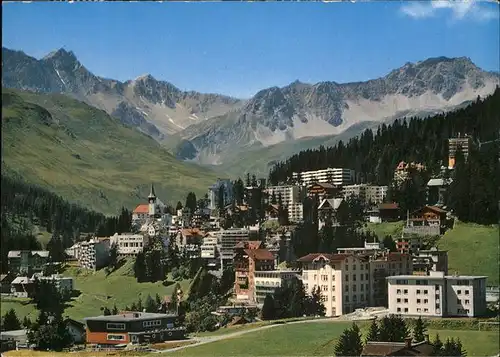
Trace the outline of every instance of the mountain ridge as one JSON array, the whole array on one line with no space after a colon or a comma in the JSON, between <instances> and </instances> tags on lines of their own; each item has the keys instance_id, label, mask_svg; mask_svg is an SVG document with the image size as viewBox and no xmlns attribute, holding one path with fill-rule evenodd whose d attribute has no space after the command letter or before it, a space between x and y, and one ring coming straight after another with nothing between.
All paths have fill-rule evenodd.
<instances>
[{"instance_id":1,"label":"mountain ridge","mask_svg":"<svg viewBox=\"0 0 500 357\"><path fill-rule=\"evenodd\" d=\"M53 51L39 60L22 52L2 47L2 86L10 88L45 93L60 93L69 95L105 111L118 118L124 123L132 126L160 141L170 134L177 132L190 124L223 114L230 110L239 106L240 99L213 93L201 93L193 91L182 91L170 82L155 79L150 73L123 82L95 75L82 65L74 53L63 48Z\"/></svg>"},{"instance_id":2,"label":"mountain ridge","mask_svg":"<svg viewBox=\"0 0 500 357\"><path fill-rule=\"evenodd\" d=\"M168 81L158 80L148 73L124 82L95 76L82 65L72 51L59 49L38 60L19 51L10 50L2 47L2 84L8 87L41 92L55 92L67 94L103 110L127 124L151 136L166 146L180 159L212 166L225 166L228 157L238 153L244 161L246 151L274 146L306 138L329 137L342 134L346 130L363 122L383 122L399 116L447 111L463 103L492 93L500 78L498 73L484 71L478 67L467 57L435 57L415 62L407 62L401 67L391 70L384 76L366 81L340 83L333 81L323 81L311 84L297 80L283 87L275 86L258 91L252 98L244 100L218 94L183 91ZM284 155L294 154L293 148L286 144L287 150Z\"/></svg>"}]
</instances>

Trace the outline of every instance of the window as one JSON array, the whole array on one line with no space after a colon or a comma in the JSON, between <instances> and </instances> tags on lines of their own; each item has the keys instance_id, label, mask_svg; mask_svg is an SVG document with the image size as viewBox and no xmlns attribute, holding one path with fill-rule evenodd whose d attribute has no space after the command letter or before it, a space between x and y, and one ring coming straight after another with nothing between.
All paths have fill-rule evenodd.
<instances>
[{"instance_id":1,"label":"window","mask_svg":"<svg viewBox=\"0 0 500 357\"><path fill-rule=\"evenodd\" d=\"M416 290L416 294L419 295L421 292L421 290Z\"/></svg>"},{"instance_id":2,"label":"window","mask_svg":"<svg viewBox=\"0 0 500 357\"><path fill-rule=\"evenodd\" d=\"M469 290L465 290L465 295L469 295Z\"/></svg>"},{"instance_id":3,"label":"window","mask_svg":"<svg viewBox=\"0 0 500 357\"><path fill-rule=\"evenodd\" d=\"M346 295L345 298L345 302L349 302L349 296Z\"/></svg>"},{"instance_id":4,"label":"window","mask_svg":"<svg viewBox=\"0 0 500 357\"><path fill-rule=\"evenodd\" d=\"M162 326L161 325L161 320L153 320L149 321L144 321L143 323L143 327Z\"/></svg>"},{"instance_id":5,"label":"window","mask_svg":"<svg viewBox=\"0 0 500 357\"><path fill-rule=\"evenodd\" d=\"M321 285L321 291L328 291L328 286L326 285Z\"/></svg>"},{"instance_id":6,"label":"window","mask_svg":"<svg viewBox=\"0 0 500 357\"><path fill-rule=\"evenodd\" d=\"M368 281L369 280L368 275L368 273L366 273L365 276L365 280Z\"/></svg>"},{"instance_id":7,"label":"window","mask_svg":"<svg viewBox=\"0 0 500 357\"><path fill-rule=\"evenodd\" d=\"M354 293L353 297L353 301L356 302L357 301L357 297Z\"/></svg>"},{"instance_id":8,"label":"window","mask_svg":"<svg viewBox=\"0 0 500 357\"><path fill-rule=\"evenodd\" d=\"M349 287L347 284L345 287L345 291L348 292L349 291Z\"/></svg>"},{"instance_id":9,"label":"window","mask_svg":"<svg viewBox=\"0 0 500 357\"><path fill-rule=\"evenodd\" d=\"M346 274L345 279L346 282L349 281L349 276L347 275Z\"/></svg>"},{"instance_id":10,"label":"window","mask_svg":"<svg viewBox=\"0 0 500 357\"><path fill-rule=\"evenodd\" d=\"M403 293L406 294L408 294L408 290L406 289L404 289Z\"/></svg>"},{"instance_id":11,"label":"window","mask_svg":"<svg viewBox=\"0 0 500 357\"><path fill-rule=\"evenodd\" d=\"M360 274L360 280L363 281L363 276L364 278L363 274Z\"/></svg>"},{"instance_id":12,"label":"window","mask_svg":"<svg viewBox=\"0 0 500 357\"><path fill-rule=\"evenodd\" d=\"M356 265L354 263L353 268L354 272L356 269Z\"/></svg>"},{"instance_id":13,"label":"window","mask_svg":"<svg viewBox=\"0 0 500 357\"><path fill-rule=\"evenodd\" d=\"M401 299L399 298L397 298L397 303L401 303Z\"/></svg>"},{"instance_id":14,"label":"window","mask_svg":"<svg viewBox=\"0 0 500 357\"><path fill-rule=\"evenodd\" d=\"M123 323L107 323L106 325L106 329L109 330L125 330L125 324Z\"/></svg>"},{"instance_id":15,"label":"window","mask_svg":"<svg viewBox=\"0 0 500 357\"><path fill-rule=\"evenodd\" d=\"M408 299L406 297L404 300L404 303L408 303Z\"/></svg>"},{"instance_id":16,"label":"window","mask_svg":"<svg viewBox=\"0 0 500 357\"><path fill-rule=\"evenodd\" d=\"M109 334L107 336L107 340L112 341L125 341L125 335Z\"/></svg>"},{"instance_id":17,"label":"window","mask_svg":"<svg viewBox=\"0 0 500 357\"><path fill-rule=\"evenodd\" d=\"M424 313L428 313L429 309L428 311L428 308L424 308Z\"/></svg>"},{"instance_id":18,"label":"window","mask_svg":"<svg viewBox=\"0 0 500 357\"><path fill-rule=\"evenodd\" d=\"M469 300L465 300L465 304L467 305L471 302Z\"/></svg>"},{"instance_id":19,"label":"window","mask_svg":"<svg viewBox=\"0 0 500 357\"><path fill-rule=\"evenodd\" d=\"M428 303L428 299L424 299L424 304L427 304Z\"/></svg>"},{"instance_id":20,"label":"window","mask_svg":"<svg viewBox=\"0 0 500 357\"><path fill-rule=\"evenodd\" d=\"M353 281L356 281L356 275L353 275Z\"/></svg>"},{"instance_id":21,"label":"window","mask_svg":"<svg viewBox=\"0 0 500 357\"><path fill-rule=\"evenodd\" d=\"M349 267L346 263L345 270L348 271L349 269Z\"/></svg>"},{"instance_id":22,"label":"window","mask_svg":"<svg viewBox=\"0 0 500 357\"><path fill-rule=\"evenodd\" d=\"M424 290L424 293L425 295L428 294L428 290Z\"/></svg>"},{"instance_id":23,"label":"window","mask_svg":"<svg viewBox=\"0 0 500 357\"><path fill-rule=\"evenodd\" d=\"M362 283L360 286L360 290L363 291L364 291L364 286Z\"/></svg>"},{"instance_id":24,"label":"window","mask_svg":"<svg viewBox=\"0 0 500 357\"><path fill-rule=\"evenodd\" d=\"M356 292L356 285L353 285L352 288L353 292Z\"/></svg>"},{"instance_id":25,"label":"window","mask_svg":"<svg viewBox=\"0 0 500 357\"><path fill-rule=\"evenodd\" d=\"M368 284L365 284L365 288L367 292L369 289Z\"/></svg>"},{"instance_id":26,"label":"window","mask_svg":"<svg viewBox=\"0 0 500 357\"><path fill-rule=\"evenodd\" d=\"M401 294L401 289L397 289L397 294Z\"/></svg>"},{"instance_id":27,"label":"window","mask_svg":"<svg viewBox=\"0 0 500 357\"><path fill-rule=\"evenodd\" d=\"M417 308L416 310L419 314L421 312L421 308Z\"/></svg>"},{"instance_id":28,"label":"window","mask_svg":"<svg viewBox=\"0 0 500 357\"><path fill-rule=\"evenodd\" d=\"M421 299L417 299L417 304L420 304L421 303Z\"/></svg>"},{"instance_id":29,"label":"window","mask_svg":"<svg viewBox=\"0 0 500 357\"><path fill-rule=\"evenodd\" d=\"M440 287L439 285L435 285L435 288L438 292Z\"/></svg>"},{"instance_id":30,"label":"window","mask_svg":"<svg viewBox=\"0 0 500 357\"><path fill-rule=\"evenodd\" d=\"M401 312L401 308L399 306L397 309L397 312Z\"/></svg>"},{"instance_id":31,"label":"window","mask_svg":"<svg viewBox=\"0 0 500 357\"><path fill-rule=\"evenodd\" d=\"M407 313L408 313L408 308L404 308L404 312Z\"/></svg>"},{"instance_id":32,"label":"window","mask_svg":"<svg viewBox=\"0 0 500 357\"><path fill-rule=\"evenodd\" d=\"M360 301L363 301L364 300L364 296L362 293L360 296Z\"/></svg>"},{"instance_id":33,"label":"window","mask_svg":"<svg viewBox=\"0 0 500 357\"><path fill-rule=\"evenodd\" d=\"M457 299L457 304L461 304L461 300L459 299Z\"/></svg>"},{"instance_id":34,"label":"window","mask_svg":"<svg viewBox=\"0 0 500 357\"><path fill-rule=\"evenodd\" d=\"M461 290L458 290L457 293L459 296L461 294Z\"/></svg>"},{"instance_id":35,"label":"window","mask_svg":"<svg viewBox=\"0 0 500 357\"><path fill-rule=\"evenodd\" d=\"M321 276L322 280L323 281L328 281L328 276L327 275L323 275Z\"/></svg>"}]
</instances>

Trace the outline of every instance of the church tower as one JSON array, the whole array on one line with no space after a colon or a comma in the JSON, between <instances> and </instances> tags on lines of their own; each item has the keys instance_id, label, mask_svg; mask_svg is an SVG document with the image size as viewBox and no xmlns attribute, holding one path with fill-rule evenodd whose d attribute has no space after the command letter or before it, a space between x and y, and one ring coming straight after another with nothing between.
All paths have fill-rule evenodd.
<instances>
[{"instance_id":1,"label":"church tower","mask_svg":"<svg viewBox=\"0 0 500 357\"><path fill-rule=\"evenodd\" d=\"M156 198L157 198L155 193L154 186L155 185L151 184L151 189L150 193L148 197L149 207L149 216L152 217L155 215L156 211Z\"/></svg>"}]
</instances>

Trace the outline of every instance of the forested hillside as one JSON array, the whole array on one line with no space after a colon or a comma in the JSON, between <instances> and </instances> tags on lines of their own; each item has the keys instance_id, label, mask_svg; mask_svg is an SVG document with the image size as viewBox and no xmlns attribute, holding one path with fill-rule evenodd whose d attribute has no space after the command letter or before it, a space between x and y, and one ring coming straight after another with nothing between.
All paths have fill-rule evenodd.
<instances>
[{"instance_id":1,"label":"forested hillside","mask_svg":"<svg viewBox=\"0 0 500 357\"><path fill-rule=\"evenodd\" d=\"M9 250L32 249L41 249L40 245L32 233L35 224L46 228L48 232L52 234L51 244L57 243L64 248L70 246L83 233L95 233L99 236L108 236L118 232L128 231L130 226L131 214L128 210L123 208L118 216L107 217L102 214L71 203L45 189L6 177L2 175L1 180L1 268L3 272L7 267L7 255Z\"/></svg>"},{"instance_id":2,"label":"forested hillside","mask_svg":"<svg viewBox=\"0 0 500 357\"><path fill-rule=\"evenodd\" d=\"M323 169L329 167L342 167L356 170L365 182L384 185L391 185L394 169L400 161L419 162L427 167L426 176L438 174L442 165L447 165L448 149L448 138L461 134L469 134L473 139L468 159L465 163L457 158L457 168L452 174L454 181L450 191L449 204L461 220L482 223L496 223L498 219L498 190L500 173L498 159L500 142L490 142L499 138L500 130L500 90L498 86L494 93L483 100L479 99L465 108L452 112L431 117L423 120L415 118L396 120L392 125L381 125L375 133L368 129L359 137L351 139L347 144L339 142L336 146L303 151L276 165L270 170L269 179L272 184L290 181L293 172Z\"/></svg>"}]
</instances>

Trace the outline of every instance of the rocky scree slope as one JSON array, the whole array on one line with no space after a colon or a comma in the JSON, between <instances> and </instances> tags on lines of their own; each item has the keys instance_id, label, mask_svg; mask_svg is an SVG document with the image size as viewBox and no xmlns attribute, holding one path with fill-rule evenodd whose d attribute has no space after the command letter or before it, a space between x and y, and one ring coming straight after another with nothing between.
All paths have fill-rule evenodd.
<instances>
[{"instance_id":1,"label":"rocky scree slope","mask_svg":"<svg viewBox=\"0 0 500 357\"><path fill-rule=\"evenodd\" d=\"M408 63L401 67L392 71L384 77L364 82L340 84L335 82L322 82L315 84L309 84L296 81L283 88L274 87L262 90L240 108L206 122L195 124L177 134L183 139L176 152L178 157L206 164L218 165L223 164L228 154L234 154L236 148L245 151L257 147L268 147L293 140L314 137L338 135L350 127L365 122L386 122L397 117L428 115L452 109L464 102L491 94L499 83L499 74L480 70L468 57L454 58L438 57L415 63Z\"/></svg>"}]
</instances>

